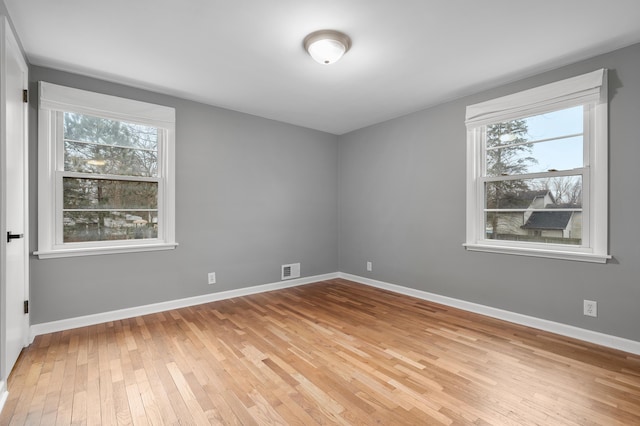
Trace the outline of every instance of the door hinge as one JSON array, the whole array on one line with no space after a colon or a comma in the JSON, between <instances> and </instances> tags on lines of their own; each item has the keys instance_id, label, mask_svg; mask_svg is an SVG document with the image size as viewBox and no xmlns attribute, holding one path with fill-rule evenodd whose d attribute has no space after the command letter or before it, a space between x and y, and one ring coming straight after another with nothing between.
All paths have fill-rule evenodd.
<instances>
[{"instance_id":1,"label":"door hinge","mask_svg":"<svg viewBox=\"0 0 640 426\"><path fill-rule=\"evenodd\" d=\"M23 92L23 101L24 103L28 103L28 90L24 89Z\"/></svg>"},{"instance_id":2,"label":"door hinge","mask_svg":"<svg viewBox=\"0 0 640 426\"><path fill-rule=\"evenodd\" d=\"M28 314L29 312L29 302L30 301L26 300L24 302L24 314Z\"/></svg>"}]
</instances>

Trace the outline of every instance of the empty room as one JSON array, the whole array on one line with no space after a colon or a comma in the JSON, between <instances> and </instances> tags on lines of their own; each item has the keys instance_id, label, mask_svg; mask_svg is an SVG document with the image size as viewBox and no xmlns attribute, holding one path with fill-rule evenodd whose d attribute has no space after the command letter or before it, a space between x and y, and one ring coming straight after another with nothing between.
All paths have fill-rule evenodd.
<instances>
[{"instance_id":1,"label":"empty room","mask_svg":"<svg viewBox=\"0 0 640 426\"><path fill-rule=\"evenodd\" d=\"M640 166L640 1L542 0L536 2L441 0L184 1L0 0L0 374L0 425L640 425Z\"/></svg>"}]
</instances>

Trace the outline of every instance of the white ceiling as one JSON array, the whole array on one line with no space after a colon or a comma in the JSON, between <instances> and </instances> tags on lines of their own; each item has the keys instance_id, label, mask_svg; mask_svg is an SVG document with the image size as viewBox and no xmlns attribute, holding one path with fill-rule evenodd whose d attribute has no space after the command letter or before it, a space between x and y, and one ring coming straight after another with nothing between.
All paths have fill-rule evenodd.
<instances>
[{"instance_id":1,"label":"white ceiling","mask_svg":"<svg viewBox=\"0 0 640 426\"><path fill-rule=\"evenodd\" d=\"M640 0L268 0L63 0L4 0L30 63L88 75L327 132L341 134L503 83L599 54L640 42ZM313 61L302 48L302 40L308 33L320 29L337 29L352 37L353 48L337 63L326 67Z\"/></svg>"}]
</instances>

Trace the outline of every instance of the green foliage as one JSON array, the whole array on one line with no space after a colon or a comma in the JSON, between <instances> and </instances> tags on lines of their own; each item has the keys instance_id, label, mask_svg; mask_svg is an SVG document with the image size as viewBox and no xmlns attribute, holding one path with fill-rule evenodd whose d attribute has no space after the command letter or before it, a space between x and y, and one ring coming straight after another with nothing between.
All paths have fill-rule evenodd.
<instances>
[{"instance_id":1,"label":"green foliage","mask_svg":"<svg viewBox=\"0 0 640 426\"><path fill-rule=\"evenodd\" d=\"M65 170L86 173L108 174L138 176L157 176L157 160L158 134L156 128L73 113L64 113L65 164Z\"/></svg>"},{"instance_id":2,"label":"green foliage","mask_svg":"<svg viewBox=\"0 0 640 426\"><path fill-rule=\"evenodd\" d=\"M508 176L526 173L530 165L537 163L537 160L529 155L532 150L532 144L526 142L528 128L525 120L514 120L487 126L486 133L486 164L487 176ZM524 180L506 180L487 185L485 190L486 208L497 209L501 208L501 203L508 194L530 190ZM487 216L487 224L490 224L492 231L490 235L494 237L497 236L498 220L498 215L490 212Z\"/></svg>"},{"instance_id":3,"label":"green foliage","mask_svg":"<svg viewBox=\"0 0 640 426\"><path fill-rule=\"evenodd\" d=\"M536 159L528 155L532 149L532 144L525 143L528 130L526 120L515 120L487 126L486 135L486 164L488 176L497 176L514 175L526 173L530 165L537 163ZM530 190L524 180L508 180L488 185L486 189L486 208L500 208L501 201L507 194Z\"/></svg>"},{"instance_id":4,"label":"green foliage","mask_svg":"<svg viewBox=\"0 0 640 426\"><path fill-rule=\"evenodd\" d=\"M532 144L525 143L528 130L527 125L525 120L514 120L509 122L505 122L487 126L486 135L487 140L486 143L487 148L492 148L487 150L487 175L491 176L510 175L525 173L530 165L537 163L537 159L526 155L532 152Z\"/></svg>"}]
</instances>

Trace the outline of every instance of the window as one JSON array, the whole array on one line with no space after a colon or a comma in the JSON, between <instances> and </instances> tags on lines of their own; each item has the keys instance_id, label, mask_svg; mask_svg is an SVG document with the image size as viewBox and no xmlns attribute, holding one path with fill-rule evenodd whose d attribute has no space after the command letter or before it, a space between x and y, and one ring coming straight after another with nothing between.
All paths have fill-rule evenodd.
<instances>
[{"instance_id":1,"label":"window","mask_svg":"<svg viewBox=\"0 0 640 426\"><path fill-rule=\"evenodd\" d=\"M39 87L39 249L34 254L44 258L172 249L176 247L174 232L174 168L175 110L172 108L40 82Z\"/></svg>"},{"instance_id":2,"label":"window","mask_svg":"<svg viewBox=\"0 0 640 426\"><path fill-rule=\"evenodd\" d=\"M610 257L607 252L607 161L607 72L605 69L467 107L467 240L464 246L469 250L605 263Z\"/></svg>"}]
</instances>

